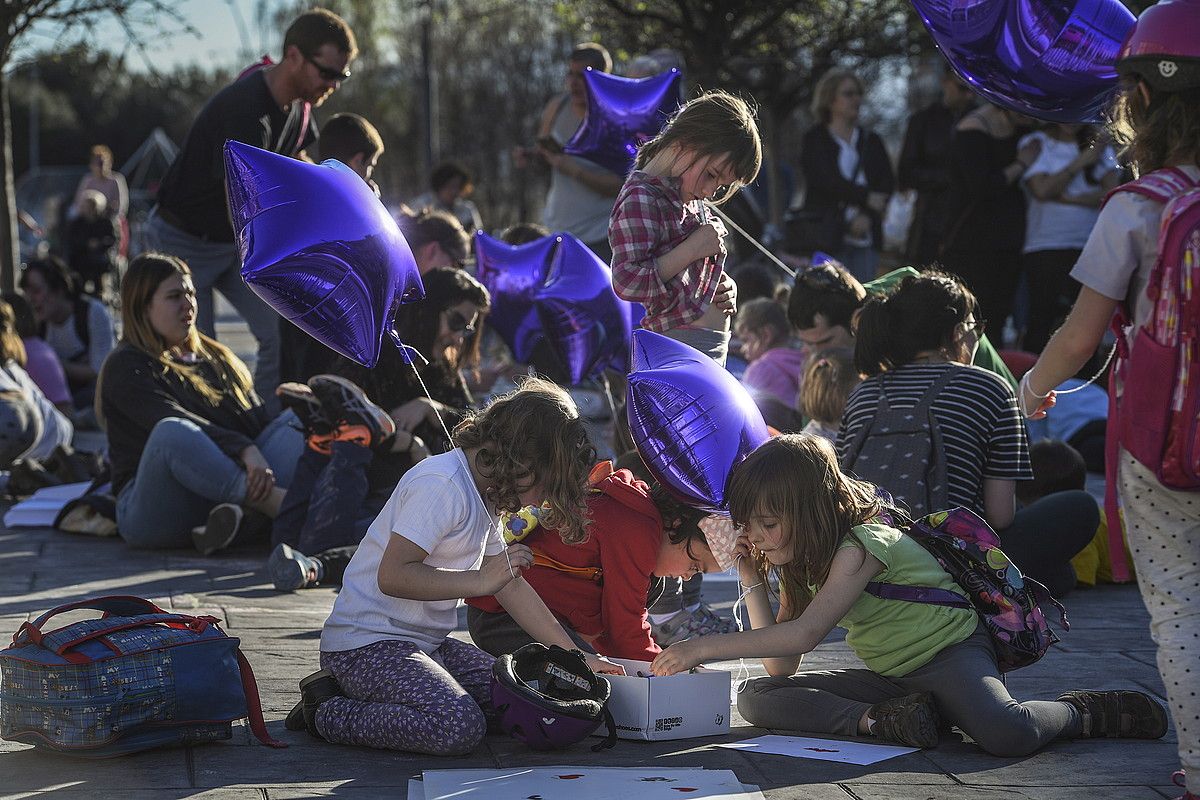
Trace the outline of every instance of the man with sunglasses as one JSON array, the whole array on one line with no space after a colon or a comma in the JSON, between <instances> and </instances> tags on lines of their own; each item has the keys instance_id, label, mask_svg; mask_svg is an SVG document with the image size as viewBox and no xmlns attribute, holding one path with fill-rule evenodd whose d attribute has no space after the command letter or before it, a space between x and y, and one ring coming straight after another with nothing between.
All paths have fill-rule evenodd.
<instances>
[{"instance_id":1,"label":"man with sunglasses","mask_svg":"<svg viewBox=\"0 0 1200 800\"><path fill-rule=\"evenodd\" d=\"M788 317L798 338L809 353L831 348L854 348L855 316L870 294L881 295L890 293L904 278L920 274L914 267L902 267L866 284L861 283L851 275L847 269L835 260L829 259L798 271L788 299ZM980 336L973 363L1004 378L1016 391L1017 381L977 322L973 326Z\"/></svg>"},{"instance_id":2,"label":"man with sunglasses","mask_svg":"<svg viewBox=\"0 0 1200 800\"><path fill-rule=\"evenodd\" d=\"M197 116L181 150L165 176L145 233L149 246L184 259L191 268L197 294L197 325L204 334L214 335L213 289L219 290L244 319L258 343L255 388L260 396L274 403L274 390L279 381L280 340L277 314L245 285L239 273L240 263L227 207L224 180L223 148L226 140L235 140L287 156L308 160L304 150L319 138L312 111L350 77L349 64L358 53L354 34L345 21L325 9L314 9L298 16L285 32L282 59L276 64L265 58L211 98Z\"/></svg>"}]
</instances>

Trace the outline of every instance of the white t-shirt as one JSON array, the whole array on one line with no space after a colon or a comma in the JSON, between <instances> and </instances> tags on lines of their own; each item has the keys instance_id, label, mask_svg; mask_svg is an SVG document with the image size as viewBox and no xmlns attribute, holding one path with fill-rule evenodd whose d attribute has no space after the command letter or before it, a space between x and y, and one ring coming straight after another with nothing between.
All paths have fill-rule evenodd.
<instances>
[{"instance_id":1,"label":"white t-shirt","mask_svg":"<svg viewBox=\"0 0 1200 800\"><path fill-rule=\"evenodd\" d=\"M1097 220L1099 209L1059 202L1039 200L1027 191L1027 222L1024 253L1065 249L1082 249ZM1023 186L1031 176L1057 173L1066 167L1080 152L1075 141L1060 141L1039 130L1022 138L1019 147L1037 139L1042 145L1039 155L1022 177ZM1100 184L1088 184L1084 173L1080 172L1073 176L1063 193L1064 197L1074 197L1098 190ZM1106 147L1100 159L1089 170L1098 177L1118 168L1113 148Z\"/></svg>"},{"instance_id":2,"label":"white t-shirt","mask_svg":"<svg viewBox=\"0 0 1200 800\"><path fill-rule=\"evenodd\" d=\"M861 186L867 186L865 170L861 168L861 158L858 150L859 140L862 134L856 126L852 131L851 137L849 141L844 140L830 131L830 135L839 147L838 161L839 171L844 178ZM845 237L845 243L853 246L866 247L871 246L871 233L859 239L852 237L847 233ZM845 211L845 220L848 224L860 211L854 207L847 207Z\"/></svg>"},{"instance_id":3,"label":"white t-shirt","mask_svg":"<svg viewBox=\"0 0 1200 800\"><path fill-rule=\"evenodd\" d=\"M1158 254L1158 234L1163 205L1143 196L1130 192L1121 192L1112 197L1102 210L1098 221L1070 276L1105 297L1127 303L1133 311L1134 331L1149 320L1154 306L1146 295L1145 288ZM1194 179L1200 179L1200 168L1187 165L1183 169Z\"/></svg>"},{"instance_id":4,"label":"white t-shirt","mask_svg":"<svg viewBox=\"0 0 1200 800\"><path fill-rule=\"evenodd\" d=\"M347 651L385 640L401 639L412 641L428 654L437 648L457 625L457 607L462 600L418 601L384 595L378 584L378 569L392 535L402 535L426 551L425 565L453 570L479 569L485 556L499 555L504 549L498 518L487 511L474 483L464 453L458 448L423 460L404 474L383 510L369 528L345 572L342 589L322 630L321 651Z\"/></svg>"},{"instance_id":5,"label":"white t-shirt","mask_svg":"<svg viewBox=\"0 0 1200 800\"><path fill-rule=\"evenodd\" d=\"M47 459L58 445L68 446L73 438L73 423L55 407L33 380L31 376L15 361L10 360L0 366L0 391L17 391L23 394L37 410L42 420L42 432L40 437L22 457L42 460Z\"/></svg>"}]
</instances>

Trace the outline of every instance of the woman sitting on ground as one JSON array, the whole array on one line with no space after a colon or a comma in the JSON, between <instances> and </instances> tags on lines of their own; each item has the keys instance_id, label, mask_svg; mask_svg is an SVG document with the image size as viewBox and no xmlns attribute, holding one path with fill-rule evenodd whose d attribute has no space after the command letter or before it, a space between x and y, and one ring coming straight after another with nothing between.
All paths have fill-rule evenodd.
<instances>
[{"instance_id":1,"label":"woman sitting on ground","mask_svg":"<svg viewBox=\"0 0 1200 800\"><path fill-rule=\"evenodd\" d=\"M28 437L31 444L19 457L41 460L48 459L58 446L69 448L73 433L73 426L70 420L55 407L25 370L26 354L22 341L16 330L15 314L9 303L0 300L0 393L17 395L28 404L28 413L25 418L25 425L14 426L10 423L0 429L0 439L14 436L14 427L24 429L28 426L32 435ZM0 463L0 469L8 469L16 458L11 458L8 463Z\"/></svg>"},{"instance_id":2,"label":"woman sitting on ground","mask_svg":"<svg viewBox=\"0 0 1200 800\"><path fill-rule=\"evenodd\" d=\"M478 364L482 323L491 303L486 289L463 270L437 267L424 275L425 300L399 308L396 327L401 339L430 360L415 372L389 340L384 342L377 365L372 370L342 359L335 367L338 376L316 376L307 385L291 383L280 386L282 403L296 411L304 424L309 445L300 458L292 484L274 526L274 549L268 564L275 587L281 591L341 583L341 573L370 524L384 506L402 475L414 464L428 455L446 452L451 446L441 423L452 430L473 402L461 372ZM372 431L371 436L355 435L354 426Z\"/></svg>"},{"instance_id":3,"label":"woman sitting on ground","mask_svg":"<svg viewBox=\"0 0 1200 800\"><path fill-rule=\"evenodd\" d=\"M303 446L295 415L287 411L273 420L255 392L248 368L230 349L196 330L196 300L190 270L182 260L162 253L146 253L132 261L121 286L123 337L102 368L97 394L97 413L108 436L119 532L133 546L151 548L194 546L205 555L228 546L236 538L246 508L273 517L278 511Z\"/></svg>"},{"instance_id":4,"label":"woman sitting on ground","mask_svg":"<svg viewBox=\"0 0 1200 800\"><path fill-rule=\"evenodd\" d=\"M892 296L870 299L859 314L855 351L856 368L867 377L849 397L838 438L838 452L843 470L889 491L916 516L961 506L977 513L999 534L1004 551L1020 569L1060 596L1074 587L1076 578L1069 560L1090 542L1098 522L1098 506L1086 492L1060 492L1016 511L1015 482L1032 479L1027 436L1011 387L999 376L970 364L985 326L974 296L957 277L932 270L903 280Z\"/></svg>"}]
</instances>

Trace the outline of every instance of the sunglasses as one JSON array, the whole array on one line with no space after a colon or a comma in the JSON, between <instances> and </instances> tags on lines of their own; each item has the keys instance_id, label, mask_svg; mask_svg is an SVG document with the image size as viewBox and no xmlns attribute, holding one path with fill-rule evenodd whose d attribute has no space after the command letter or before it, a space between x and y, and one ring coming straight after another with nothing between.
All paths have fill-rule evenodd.
<instances>
[{"instance_id":1,"label":"sunglasses","mask_svg":"<svg viewBox=\"0 0 1200 800\"><path fill-rule=\"evenodd\" d=\"M468 337L474 334L476 330L475 319L469 320L458 311L447 311L446 324L448 329L453 333L461 333L465 336Z\"/></svg>"},{"instance_id":2,"label":"sunglasses","mask_svg":"<svg viewBox=\"0 0 1200 800\"><path fill-rule=\"evenodd\" d=\"M332 82L343 82L349 79L352 74L348 67L343 70L337 70L323 65L314 59L311 55L305 54L304 58L309 63L313 65L322 79Z\"/></svg>"}]
</instances>

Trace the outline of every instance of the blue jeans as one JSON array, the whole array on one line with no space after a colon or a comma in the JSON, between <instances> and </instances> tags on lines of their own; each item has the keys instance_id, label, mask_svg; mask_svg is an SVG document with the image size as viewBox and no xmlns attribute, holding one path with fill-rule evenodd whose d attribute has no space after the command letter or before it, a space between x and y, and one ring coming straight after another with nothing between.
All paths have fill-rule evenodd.
<instances>
[{"instance_id":1,"label":"blue jeans","mask_svg":"<svg viewBox=\"0 0 1200 800\"><path fill-rule=\"evenodd\" d=\"M256 295L243 280L240 271L240 257L235 243L206 241L174 227L154 213L145 227L146 244L150 247L185 260L191 270L196 293L198 330L215 338L214 289L220 291L246 323L258 343L254 376L254 389L271 410L279 410L274 392L279 382L280 356L280 317L269 305Z\"/></svg>"},{"instance_id":2,"label":"blue jeans","mask_svg":"<svg viewBox=\"0 0 1200 800\"><path fill-rule=\"evenodd\" d=\"M117 518L120 534L131 546L145 548L189 547L191 528L204 524L211 509L219 503L243 503L247 489L244 468L225 453L194 423L187 419L170 417L158 421L151 433L143 451L135 478L122 489L117 499ZM290 485L304 442L295 413L287 411L273 419L256 438L254 442L275 472L277 485L283 487Z\"/></svg>"},{"instance_id":3,"label":"blue jeans","mask_svg":"<svg viewBox=\"0 0 1200 800\"><path fill-rule=\"evenodd\" d=\"M332 445L332 455L326 456L306 447L297 464L294 477L273 526L272 546L285 543L310 556L332 548L358 544L394 489L395 483L371 489L368 471L376 454L370 449L353 443L334 441Z\"/></svg>"}]
</instances>

